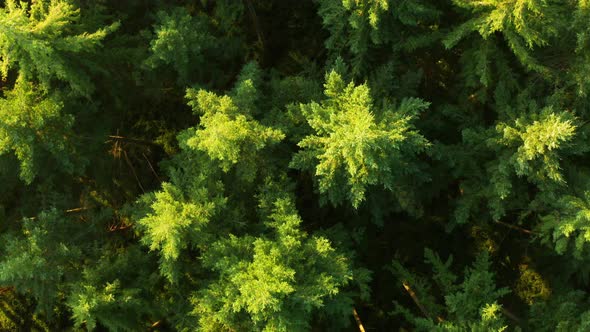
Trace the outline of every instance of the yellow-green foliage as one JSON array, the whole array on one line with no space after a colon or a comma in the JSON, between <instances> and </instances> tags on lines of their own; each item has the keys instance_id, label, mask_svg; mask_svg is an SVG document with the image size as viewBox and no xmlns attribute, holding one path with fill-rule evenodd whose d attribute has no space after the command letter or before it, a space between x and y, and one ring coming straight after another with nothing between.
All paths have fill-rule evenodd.
<instances>
[{"instance_id":1,"label":"yellow-green foliage","mask_svg":"<svg viewBox=\"0 0 590 332\"><path fill-rule=\"evenodd\" d=\"M381 107L375 106L366 85L355 86L352 82L347 84L337 72L333 71L326 76L325 91L326 101L301 105L301 111L315 134L306 137L297 144L303 149L295 157L291 163L293 167L311 171L318 181L320 193L327 195L329 201L337 205L346 199L350 201L354 207L358 207L365 197L367 187L377 185L395 192L395 185L398 178L411 173L413 169L407 158L425 150L428 146L428 141L416 131L411 122L421 112L428 107L428 103L418 99L406 99L397 107L387 104Z\"/></svg>"},{"instance_id":2,"label":"yellow-green foliage","mask_svg":"<svg viewBox=\"0 0 590 332\"><path fill-rule=\"evenodd\" d=\"M516 119L513 123L499 123L496 128L502 136L499 140L500 144L511 147L517 147L516 152L510 158L510 162L519 176L530 176L539 179L547 178L554 181L563 181L560 170L558 150L564 148L573 137L576 129L571 114L567 112L556 113L551 106L541 110L538 114L534 113L529 116Z\"/></svg>"},{"instance_id":3,"label":"yellow-green foliage","mask_svg":"<svg viewBox=\"0 0 590 332\"><path fill-rule=\"evenodd\" d=\"M531 56L529 49L535 47L547 45L549 39L557 34L556 25L556 8L551 6L547 1L539 0L492 0L478 1L454 0L453 3L471 12L474 17L462 24L444 39L445 47L451 48L467 35L472 32L477 32L485 39L492 37L497 33L503 34L510 48L526 68L547 74L549 70Z\"/></svg>"},{"instance_id":4,"label":"yellow-green foliage","mask_svg":"<svg viewBox=\"0 0 590 332\"><path fill-rule=\"evenodd\" d=\"M67 134L73 122L73 116L62 114L63 104L57 96L48 96L34 89L33 85L20 79L13 91L8 91L5 98L0 99L0 155L13 151L20 162L20 175L23 180L29 183L32 181L39 166L37 159L38 155L49 152L67 168L72 168L64 154L68 141Z\"/></svg>"},{"instance_id":5,"label":"yellow-green foliage","mask_svg":"<svg viewBox=\"0 0 590 332\"><path fill-rule=\"evenodd\" d=\"M240 162L239 170L245 180L252 181L256 174L257 153L266 147L271 146L281 141L285 136L280 130L263 125L252 116L259 112L256 108L256 101L258 94L254 83L257 70L253 63L244 68L240 80L236 85L231 95L219 96L214 93L202 90L189 89L186 96L195 113L201 115L199 127L185 131L186 139L185 144L190 148L204 152L213 160L219 161L222 169L226 172Z\"/></svg>"},{"instance_id":6,"label":"yellow-green foliage","mask_svg":"<svg viewBox=\"0 0 590 332\"><path fill-rule=\"evenodd\" d=\"M580 197L567 195L562 197L556 202L554 202L555 210L542 218L543 222L541 226L543 236L545 241L551 241L555 243L555 249L559 254L563 254L569 249L573 250L575 257L583 258L588 249L587 245L590 240L590 192L585 191Z\"/></svg>"},{"instance_id":7,"label":"yellow-green foliage","mask_svg":"<svg viewBox=\"0 0 590 332\"><path fill-rule=\"evenodd\" d=\"M538 301L543 301L548 299L551 294L551 290L546 280L535 270L526 264L522 264L519 266L520 274L518 281L517 279L516 288L516 294L524 301L530 305Z\"/></svg>"},{"instance_id":8,"label":"yellow-green foliage","mask_svg":"<svg viewBox=\"0 0 590 332\"><path fill-rule=\"evenodd\" d=\"M347 257L337 251L329 240L321 236L310 236L300 229L301 219L298 215L291 199L278 197L272 204L270 215L266 216L265 225L269 232L267 236L258 237L248 236L239 237L231 235L212 244L204 256L204 265L217 273L218 277L204 289L195 294L192 300L195 306L193 313L199 317L200 329L204 331L235 330L285 331L302 331L310 328L309 317L313 311L330 306L332 312L342 314L351 309L349 299L340 292L352 281L354 274ZM276 193L270 193L271 197L264 197L263 200L273 199ZM238 319L243 314L247 314L248 320Z\"/></svg>"},{"instance_id":9,"label":"yellow-green foliage","mask_svg":"<svg viewBox=\"0 0 590 332\"><path fill-rule=\"evenodd\" d=\"M73 59L73 55L84 56L90 54L99 47L107 34L117 28L118 23L89 33L79 25L80 12L70 1L62 0L46 0L34 1L30 7L24 2L20 2L13 0L7 0L5 5L0 11L0 72L5 79L8 75L10 69L17 69L21 79L28 81L37 81L45 91L49 90L53 79L67 82L74 92L87 96L93 91L93 85L88 75Z\"/></svg>"}]
</instances>

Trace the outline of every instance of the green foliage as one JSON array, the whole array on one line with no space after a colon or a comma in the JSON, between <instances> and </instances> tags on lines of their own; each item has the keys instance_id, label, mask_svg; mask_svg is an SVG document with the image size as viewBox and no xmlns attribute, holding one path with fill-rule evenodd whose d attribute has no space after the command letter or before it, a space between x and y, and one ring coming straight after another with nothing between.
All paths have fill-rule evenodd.
<instances>
[{"instance_id":1,"label":"green foliage","mask_svg":"<svg viewBox=\"0 0 590 332\"><path fill-rule=\"evenodd\" d=\"M142 64L145 75L154 75L154 80L164 80L164 85L169 80L174 80L179 88L183 88L190 84L196 84L200 86L215 86L219 84L226 85L233 80L235 72L228 72L228 68L236 68L235 57L240 57L245 50L243 31L238 27L243 19L245 7L243 1L220 0L222 1L203 1L185 5L177 4L177 6L166 8L157 11L154 16L155 20L151 29L142 31L142 36L149 40L149 54ZM169 68L174 75L170 76Z\"/></svg>"},{"instance_id":2,"label":"green foliage","mask_svg":"<svg viewBox=\"0 0 590 332\"><path fill-rule=\"evenodd\" d=\"M19 77L26 81L38 81L43 90L49 91L53 80L65 81L74 92L88 97L93 89L93 84L82 62L77 61L75 57L82 57L87 56L101 46L101 42L107 34L117 29L118 23L90 33L80 24L80 10L66 0L45 0L33 2L29 9L25 2L18 2L14 0L8 0L0 12L0 38L1 70L2 78L6 79L11 69L17 69Z\"/></svg>"},{"instance_id":3,"label":"green foliage","mask_svg":"<svg viewBox=\"0 0 590 332\"><path fill-rule=\"evenodd\" d=\"M487 201L492 217L497 220L503 217L509 204L518 201L513 198L520 188L516 179L521 178L541 189L554 190L565 184L560 161L563 157L574 153L570 148L576 133L576 119L569 111L556 112L551 105L540 109L536 103L526 99L527 93L518 98L517 106L508 105L501 107L503 119L497 122L494 128L465 129L462 133L464 142L473 149L473 154L482 157L492 151L495 157L484 165L486 177L482 178L479 174L466 180L462 185L462 189L470 194L462 197L456 211L456 221L462 223L466 221L474 206L481 200Z\"/></svg>"},{"instance_id":4,"label":"green foliage","mask_svg":"<svg viewBox=\"0 0 590 332\"><path fill-rule=\"evenodd\" d=\"M590 230L587 223L590 219L590 193L584 192L583 197L578 197L569 195L565 195L555 203L556 207L554 212L543 217L543 223L541 226L541 230L544 237L544 242L554 242L556 253L563 254L568 250L568 247L572 249L575 257L582 259L587 251L587 243L590 242ZM568 246L573 238L573 248Z\"/></svg>"},{"instance_id":5,"label":"green foliage","mask_svg":"<svg viewBox=\"0 0 590 332\"><path fill-rule=\"evenodd\" d=\"M550 38L556 36L558 31L557 18L558 9L546 1L528 0L521 0L499 1L493 0L476 2L460 0L453 0L455 5L470 12L474 17L468 20L455 29L444 39L444 43L447 48L453 47L469 33L478 32L484 40L491 37L498 33L502 33L508 45L514 54L526 68L532 70L547 74L548 70L531 55L528 49L547 45Z\"/></svg>"},{"instance_id":6,"label":"green foliage","mask_svg":"<svg viewBox=\"0 0 590 332\"><path fill-rule=\"evenodd\" d=\"M575 50L576 57L573 61L572 69L570 72L570 77L568 81L571 81L577 88L577 93L582 96L586 96L588 89L587 80L584 79L588 73L590 61L588 53L590 27L587 22L590 15L590 9L589 4L586 0L577 1L577 5L574 11L574 19L570 27L570 32L575 38Z\"/></svg>"},{"instance_id":7,"label":"green foliage","mask_svg":"<svg viewBox=\"0 0 590 332\"><path fill-rule=\"evenodd\" d=\"M19 80L16 87L6 93L6 98L0 99L0 154L5 154L13 151L20 162L20 176L25 182L29 183L34 179L39 163L37 159L44 153L49 153L58 161L65 170L73 171L73 166L66 153L69 144L67 136L73 123L73 116L62 113L63 104L57 95L47 96L37 90L29 83Z\"/></svg>"},{"instance_id":8,"label":"green foliage","mask_svg":"<svg viewBox=\"0 0 590 332\"><path fill-rule=\"evenodd\" d=\"M264 126L251 116L257 112L256 105L257 93L253 78L249 78L248 67L246 67L240 81L233 90L232 96L218 96L213 93L202 90L196 91L190 88L187 92L187 98L195 113L201 114L199 127L195 130L189 130L186 135L192 134L186 141L186 145L190 148L204 152L213 160L218 160L223 170L227 172L241 160L241 171L245 179L253 180L256 172L255 158L258 151L270 145L276 144L284 138L284 134L279 130Z\"/></svg>"},{"instance_id":9,"label":"green foliage","mask_svg":"<svg viewBox=\"0 0 590 332\"><path fill-rule=\"evenodd\" d=\"M539 115L533 114L530 119L517 119L514 123L514 127L502 123L497 126L497 131L502 133L501 144L507 146L518 146L516 153L510 158L515 161L513 165L517 175L531 175L543 179L547 178L554 181L564 181L559 171L559 158L555 150L563 149L564 144L570 141L575 132L575 127L572 123L571 114L566 112L555 114L551 106L541 110ZM534 174L532 170L536 168L531 164L537 160L542 160L542 164L537 167L541 169Z\"/></svg>"},{"instance_id":10,"label":"green foliage","mask_svg":"<svg viewBox=\"0 0 590 332\"><path fill-rule=\"evenodd\" d=\"M348 55L352 66L353 75L365 76L369 71L374 70L371 65L378 58L382 58L383 53L379 54L377 46L383 45L388 51L395 50L411 51L429 45L441 38L436 22L442 13L436 7L436 3L412 0L399 2L386 0L318 0L319 4L318 14L322 17L324 27L331 31L326 43L326 48L332 53L331 58L335 59L342 56ZM392 34L388 31L397 31Z\"/></svg>"},{"instance_id":11,"label":"green foliage","mask_svg":"<svg viewBox=\"0 0 590 332\"><path fill-rule=\"evenodd\" d=\"M495 275L491 270L490 258L487 252L478 255L472 266L465 269L462 283L457 283L458 278L450 269L452 261L452 256L444 263L438 255L426 248L425 253L426 262L432 266L433 274L432 278L444 297L445 307L436 304L435 299L428 295L433 286L421 278L415 276L395 260L391 271L401 280L404 285L410 284L417 289L417 293L422 300L427 299L422 304L427 312L432 316L424 318L416 316L409 310L396 303L394 314L403 314L419 331L461 331L465 330L478 331L502 331L506 329L505 321L500 312L502 307L496 302L502 297L511 292L506 288L498 288L494 279Z\"/></svg>"},{"instance_id":12,"label":"green foliage","mask_svg":"<svg viewBox=\"0 0 590 332\"><path fill-rule=\"evenodd\" d=\"M223 205L223 197L212 198L202 183L195 183L187 195L188 200L181 190L168 183L162 184L162 191L156 193L151 208L152 212L137 222L145 229L142 242L149 246L150 250L156 250L160 252L161 260L161 272L171 281L175 279L174 264L182 250L197 243L206 243L208 237L202 233L219 204Z\"/></svg>"},{"instance_id":13,"label":"green foliage","mask_svg":"<svg viewBox=\"0 0 590 332\"><path fill-rule=\"evenodd\" d=\"M13 151L21 163L21 178L29 184L35 177L44 154L50 154L66 173L72 173L74 167L73 158L67 155L73 152L71 133L70 129L74 122L73 116L62 111L69 98L76 96L90 97L94 87L89 72L97 70L97 64L92 62L91 57L101 46L106 36L117 29L118 22L90 33L81 21L80 10L68 1L55 0L49 1L35 1L31 4L8 0L0 10L0 73L6 88L15 86L11 89L6 89L0 103L0 155ZM64 82L69 89L63 90Z\"/></svg>"},{"instance_id":14,"label":"green foliage","mask_svg":"<svg viewBox=\"0 0 590 332\"><path fill-rule=\"evenodd\" d=\"M536 270L526 264L522 264L519 266L520 276L515 289L516 294L524 301L528 304L531 305L538 301L546 300L550 297L551 293L548 283Z\"/></svg>"},{"instance_id":15,"label":"green foliage","mask_svg":"<svg viewBox=\"0 0 590 332\"><path fill-rule=\"evenodd\" d=\"M113 283L107 283L104 288L98 289L94 286L86 286L72 295L71 305L73 309L72 316L77 326L84 324L90 330L95 330L98 319L111 331L131 331L133 326L129 326L128 314L136 314L140 308L139 304L134 298L136 291L120 291L119 283L116 279ZM118 319L112 315L120 316Z\"/></svg>"},{"instance_id":16,"label":"green foliage","mask_svg":"<svg viewBox=\"0 0 590 332\"><path fill-rule=\"evenodd\" d=\"M80 226L72 223L55 210L40 214L36 219L24 220L23 238L9 238L6 242L3 260L0 264L0 285L13 285L18 291L29 293L38 301L41 308L49 313L61 296L60 291L63 287L59 282L65 278L71 278L78 273L78 265L73 262L80 261L85 253L75 241L80 239L73 239L68 236L69 231L77 233L77 237L84 236L86 232L80 232Z\"/></svg>"},{"instance_id":17,"label":"green foliage","mask_svg":"<svg viewBox=\"0 0 590 332\"><path fill-rule=\"evenodd\" d=\"M366 36L370 36L374 42L379 42L379 35L371 32L378 29L379 20L381 15L388 10L389 5L387 0L364 0L362 1L341 1L340 4L331 4L331 6L342 6L344 11L351 13L347 23L352 31L351 35L353 36L349 42L351 50L355 53L359 53L368 47ZM334 33L330 38L335 38ZM339 21L342 21L341 17Z\"/></svg>"},{"instance_id":18,"label":"green foliage","mask_svg":"<svg viewBox=\"0 0 590 332\"><path fill-rule=\"evenodd\" d=\"M271 214L266 217L265 226L272 232L266 237L241 236L237 237L233 235L213 243L204 257L203 265L219 274L218 279L210 284L193 298L195 305L194 314L199 315L201 328L206 331L229 330L294 331L309 330L312 314L321 309L334 313L334 323L345 318L351 309L351 299L340 292L353 279L353 272L347 258L336 250L327 238L319 236L310 236L300 230L301 220L290 198L277 198L272 207ZM248 320L241 319L246 312Z\"/></svg>"},{"instance_id":19,"label":"green foliage","mask_svg":"<svg viewBox=\"0 0 590 332\"><path fill-rule=\"evenodd\" d=\"M104 255L97 260L96 265L85 267L80 280L72 285L66 304L71 309L73 322L79 328L83 326L90 330L95 329L99 324L111 331L132 331L146 328L145 319L156 312L157 305L148 299L153 298L148 295L155 285L155 273L150 271L153 265L150 261L137 246L115 250L111 253ZM121 271L128 271L122 276Z\"/></svg>"},{"instance_id":20,"label":"green foliage","mask_svg":"<svg viewBox=\"0 0 590 332\"><path fill-rule=\"evenodd\" d=\"M150 68L156 68L162 65L169 65L178 73L179 79L182 83L186 83L189 79L189 75L198 68L204 65L203 50L214 45L215 40L212 35L208 32L207 19L204 17L192 17L186 9L182 7L177 7L169 12L161 11L156 14L156 23L154 29L155 35L150 44L150 48L151 54L146 61L146 65Z\"/></svg>"},{"instance_id":21,"label":"green foliage","mask_svg":"<svg viewBox=\"0 0 590 332\"><path fill-rule=\"evenodd\" d=\"M178 136L181 151L168 166L170 181L162 183L161 191L141 197L137 218L143 244L160 254L160 273L175 286L185 282L192 283L190 275L206 273L209 277L207 283L195 286L191 314L196 317L201 330L259 330L278 331L307 330L311 325L312 318L319 314L334 323L340 321L352 310L352 293L344 293L342 289L351 287L353 281L366 289L367 275L365 270L352 268L351 258L336 249L327 237L316 235L309 235L301 229L302 221L284 179L277 183L267 178L265 187L253 186L253 181L268 173L259 169L265 162L265 147L279 144L284 137L282 132L262 124L257 118L260 114L258 107L260 70L253 63L244 67L235 86L228 95L221 96L207 91L189 89L187 95L188 103L200 117L199 127L186 129ZM244 205L239 200L247 200L237 192L229 192L237 181L245 181L246 186L241 188L248 195L254 194L259 200L259 210ZM196 254L200 263L191 267L184 266ZM191 328L193 323L178 321L179 328ZM88 291L101 292L93 288Z\"/></svg>"},{"instance_id":22,"label":"green foliage","mask_svg":"<svg viewBox=\"0 0 590 332\"><path fill-rule=\"evenodd\" d=\"M534 304L531 308L531 321L530 328L539 331L583 331L590 326L590 317L588 311L586 310L587 306L584 293L579 291L565 291L555 298L549 301L541 302Z\"/></svg>"},{"instance_id":23,"label":"green foliage","mask_svg":"<svg viewBox=\"0 0 590 332\"><path fill-rule=\"evenodd\" d=\"M10 288L3 288L0 292L0 329L8 331L18 330L20 328L31 328L37 331L49 331L48 327L43 322L38 315L31 315L30 310L30 306L31 302L25 297L20 295Z\"/></svg>"},{"instance_id":24,"label":"green foliage","mask_svg":"<svg viewBox=\"0 0 590 332\"><path fill-rule=\"evenodd\" d=\"M327 99L320 104L314 102L301 106L301 111L316 134L306 137L297 144L303 149L296 155L291 164L295 168L312 171L318 182L320 192L327 195L327 199L336 205L348 199L355 208L363 201L368 186L379 185L394 192L398 178L408 175L417 170L408 160L428 147L428 141L416 131L411 122L422 111L428 107L428 103L418 99L404 99L397 108L387 104L380 108L374 106L367 85L355 87L353 83L346 84L334 70L326 76L325 93Z\"/></svg>"},{"instance_id":25,"label":"green foliage","mask_svg":"<svg viewBox=\"0 0 590 332\"><path fill-rule=\"evenodd\" d=\"M158 1L0 0L0 267L0 329L26 331L341 331L364 326L365 331L587 331L590 325L588 245L590 241L589 145L590 1L531 0L404 0L320 0L299 2L275 0L198 0Z\"/></svg>"}]
</instances>

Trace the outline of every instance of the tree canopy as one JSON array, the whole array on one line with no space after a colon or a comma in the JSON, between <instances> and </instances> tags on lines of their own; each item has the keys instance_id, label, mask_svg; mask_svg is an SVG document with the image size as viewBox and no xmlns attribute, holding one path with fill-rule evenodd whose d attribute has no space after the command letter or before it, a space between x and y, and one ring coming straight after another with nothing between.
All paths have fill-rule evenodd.
<instances>
[{"instance_id":1,"label":"tree canopy","mask_svg":"<svg viewBox=\"0 0 590 332\"><path fill-rule=\"evenodd\" d=\"M590 327L590 168L585 161L590 161L590 2L533 0L304 0L182 0L172 1L0 0L0 331L587 331Z\"/></svg>"}]
</instances>

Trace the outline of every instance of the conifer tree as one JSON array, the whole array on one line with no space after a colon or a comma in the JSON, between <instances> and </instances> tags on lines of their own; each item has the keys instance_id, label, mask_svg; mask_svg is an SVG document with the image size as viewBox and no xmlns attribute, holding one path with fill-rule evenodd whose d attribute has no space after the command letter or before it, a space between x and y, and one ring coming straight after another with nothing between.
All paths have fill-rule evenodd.
<instances>
[{"instance_id":1,"label":"conifer tree","mask_svg":"<svg viewBox=\"0 0 590 332\"><path fill-rule=\"evenodd\" d=\"M504 331L507 326L505 321L500 312L502 307L496 302L510 291L505 288L497 288L491 268L488 254L484 252L477 257L472 267L465 269L464 278L462 284L457 284L458 277L450 270L453 259L452 255L446 262L442 261L439 256L429 249L425 249L425 261L433 267L433 280L444 296L444 307L436 303L432 296L427 293L433 288L431 281L415 276L398 262L394 262L391 270L402 280L402 284L409 289L409 284L416 288L416 292L421 295L421 299L429 300L426 302L418 303L424 314L431 315L427 318L416 316L411 311L397 304L394 314L402 314L420 330L429 331L458 331L462 330L481 331Z\"/></svg>"},{"instance_id":2,"label":"conifer tree","mask_svg":"<svg viewBox=\"0 0 590 332\"><path fill-rule=\"evenodd\" d=\"M77 0L0 0L0 330L39 331L403 331L586 331L590 325L590 262L588 258L590 193L588 92L590 1L507 0L453 1L327 0L302 1L260 0L95 1Z\"/></svg>"},{"instance_id":3,"label":"conifer tree","mask_svg":"<svg viewBox=\"0 0 590 332\"><path fill-rule=\"evenodd\" d=\"M332 72L326 76L325 94L328 99L321 104L313 103L301 106L301 111L315 134L306 137L297 144L303 149L295 157L292 162L293 167L306 170L312 169L318 183L320 192L327 195L329 201L336 204L340 203L345 199L350 201L355 208L363 201L367 187L371 185L379 185L394 192L398 178L409 175L417 170L407 161L428 147L428 141L414 129L411 123L418 113L428 107L428 103L418 99L404 99L395 110L393 105L384 104L383 109L375 109L370 94L369 88L365 85L355 87L353 83L346 84L336 72Z\"/></svg>"},{"instance_id":4,"label":"conifer tree","mask_svg":"<svg viewBox=\"0 0 590 332\"><path fill-rule=\"evenodd\" d=\"M89 54L98 47L107 34L119 27L116 23L96 31L89 32L84 30L84 25L80 23L80 10L67 1L57 0L50 0L34 1L30 6L23 2L18 2L14 0L7 0L0 15L0 50L2 57L1 74L5 80L11 69L16 69L21 80L38 82L42 89L47 91L51 86L52 80L59 80L67 83L74 93L89 96L93 88L92 83L87 73L88 69L84 69L88 64L76 59L73 55L83 56Z\"/></svg>"},{"instance_id":5,"label":"conifer tree","mask_svg":"<svg viewBox=\"0 0 590 332\"><path fill-rule=\"evenodd\" d=\"M94 70L91 62L81 60L101 46L101 42L109 32L116 30L117 23L89 33L80 22L80 10L67 1L35 1L30 4L8 0L0 12L0 73L4 82L9 86L14 85L12 91L7 91L2 101L3 114L0 119L2 143L0 147L0 154L13 151L21 163L21 178L30 184L35 176L35 159L39 153L50 152L65 170L72 171L73 165L66 151L67 146L72 146L70 129L73 123L72 115L63 113L63 105L71 95L90 97L94 87L88 72ZM65 91L56 87L59 81L65 83L70 87Z\"/></svg>"}]
</instances>

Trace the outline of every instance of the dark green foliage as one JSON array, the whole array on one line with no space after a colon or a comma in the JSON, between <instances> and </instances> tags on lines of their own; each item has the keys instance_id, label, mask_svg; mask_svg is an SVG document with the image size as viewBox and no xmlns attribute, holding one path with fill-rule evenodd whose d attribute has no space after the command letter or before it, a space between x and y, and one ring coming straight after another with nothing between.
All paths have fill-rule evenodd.
<instances>
[{"instance_id":1,"label":"dark green foliage","mask_svg":"<svg viewBox=\"0 0 590 332\"><path fill-rule=\"evenodd\" d=\"M215 39L209 34L207 24L207 18L191 17L187 10L181 7L175 8L169 13L161 11L156 14L157 20L154 31L155 35L150 43L150 50L152 54L146 61L146 65L150 68L156 68L162 65L167 65L172 67L178 75L181 84L186 84L190 75L194 75L195 71L204 66L204 59L203 54L206 49L214 46Z\"/></svg>"},{"instance_id":2,"label":"dark green foliage","mask_svg":"<svg viewBox=\"0 0 590 332\"><path fill-rule=\"evenodd\" d=\"M536 0L426 1L358 0L184 0L172 1L0 0L0 330L41 331L356 331L362 327L367 331L585 331L590 329L589 285L590 201L589 137L590 2Z\"/></svg>"},{"instance_id":3,"label":"dark green foliage","mask_svg":"<svg viewBox=\"0 0 590 332\"><path fill-rule=\"evenodd\" d=\"M510 292L505 288L497 288L494 279L494 275L490 270L491 266L488 254L484 252L478 256L472 266L465 269L463 283L457 284L457 277L450 269L452 261L452 255L445 263L436 254L429 249L425 249L425 261L432 266L433 272L432 278L444 297L445 308L437 304L435 299L429 297L427 292L432 289L432 285L422 278L415 277L398 262L393 263L392 271L401 279L404 285L409 288L408 284L415 286L419 295L426 295L419 298L429 301L422 303L425 313L429 313L431 317L418 317L413 315L411 311L396 304L395 314L403 314L418 330L429 331L459 331L463 330L480 331L501 331L505 329L505 323L500 314L501 306L497 303L500 298Z\"/></svg>"}]
</instances>

